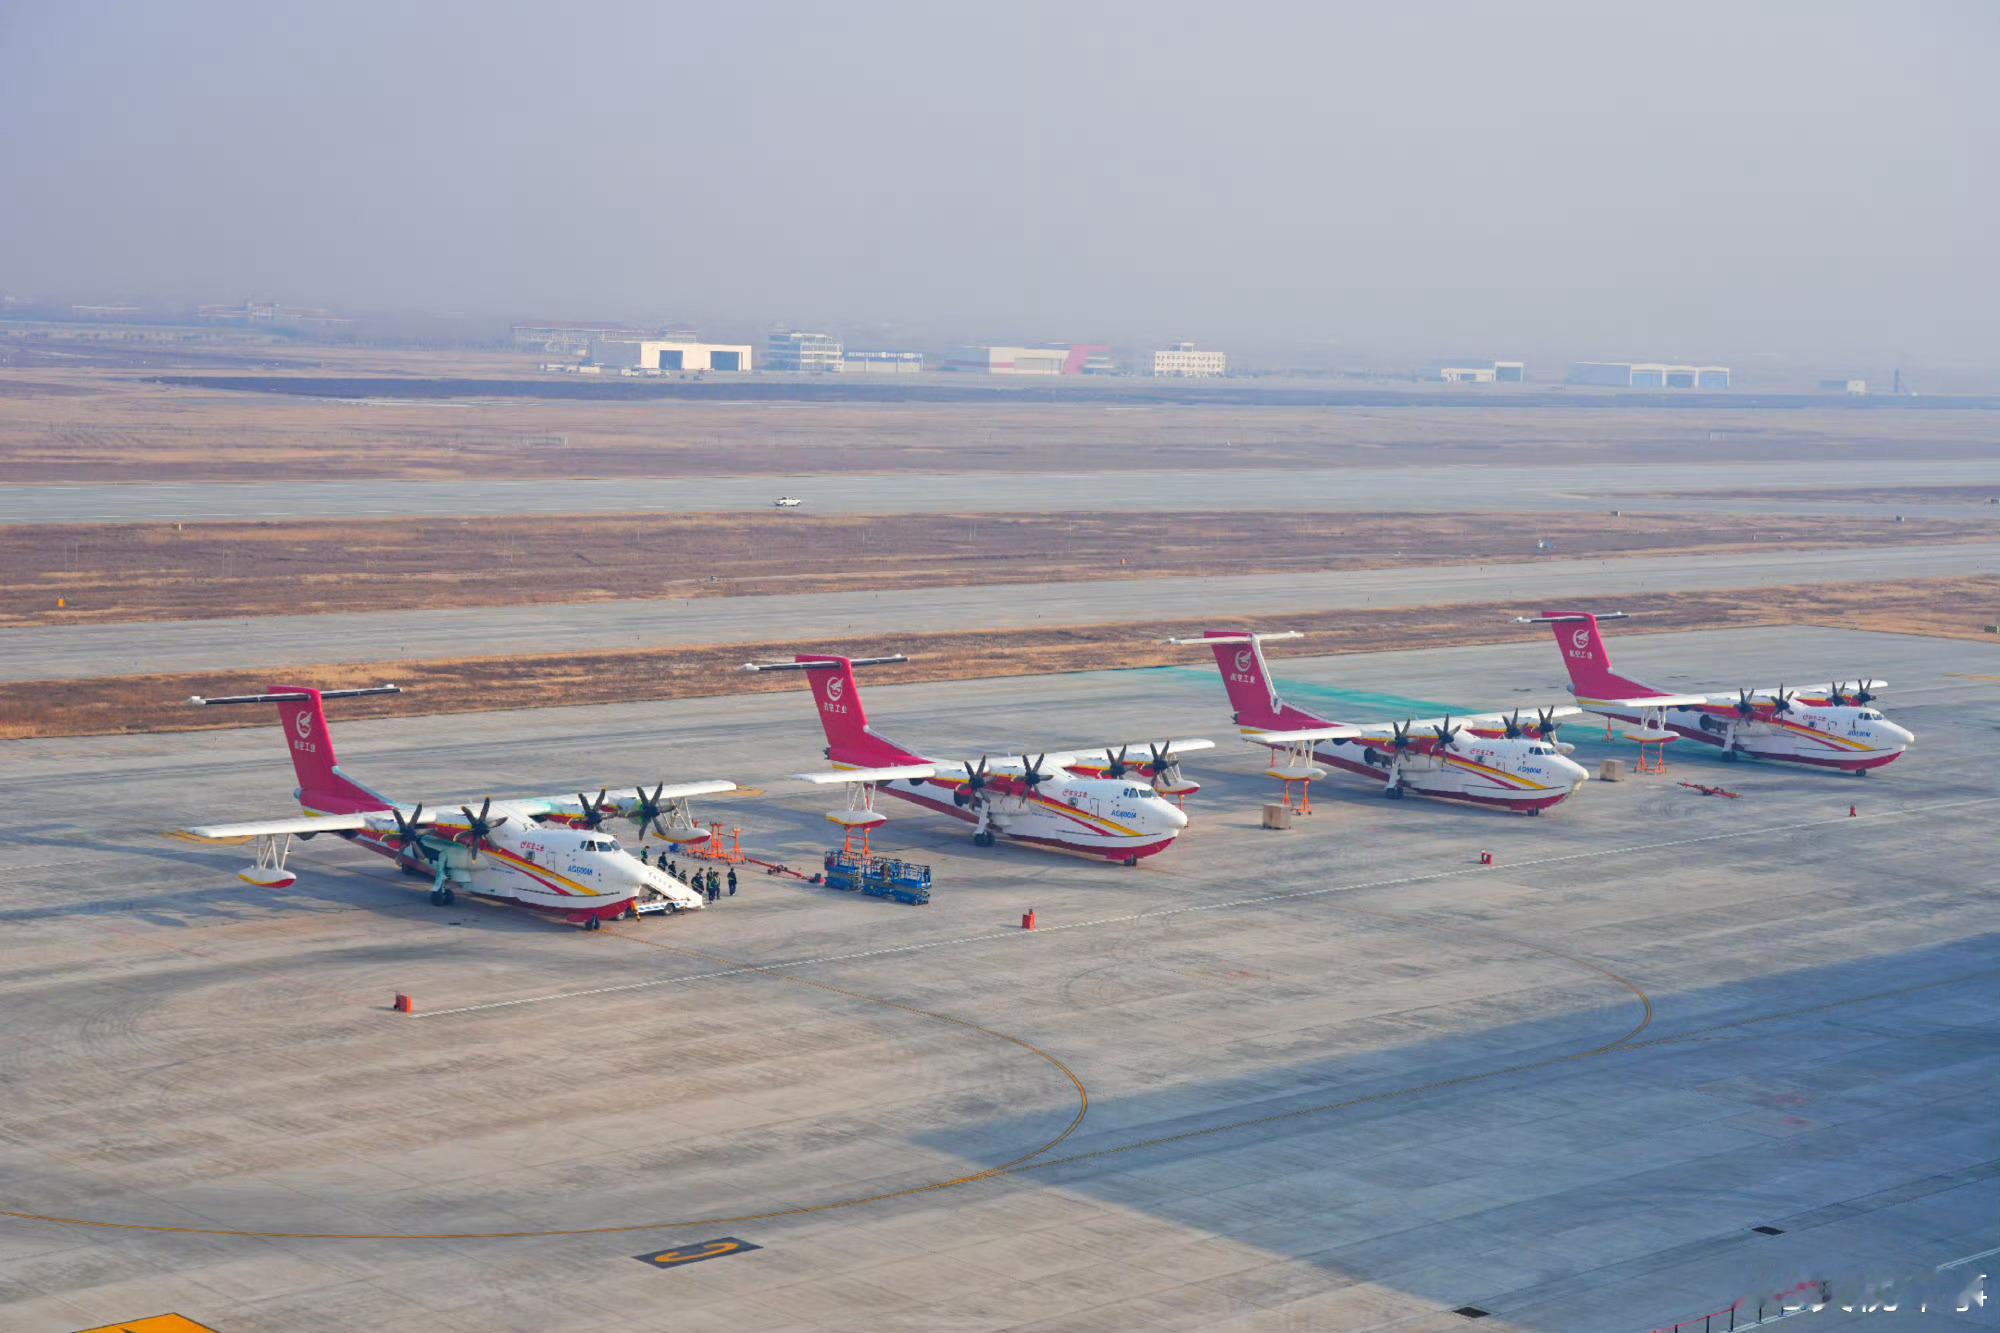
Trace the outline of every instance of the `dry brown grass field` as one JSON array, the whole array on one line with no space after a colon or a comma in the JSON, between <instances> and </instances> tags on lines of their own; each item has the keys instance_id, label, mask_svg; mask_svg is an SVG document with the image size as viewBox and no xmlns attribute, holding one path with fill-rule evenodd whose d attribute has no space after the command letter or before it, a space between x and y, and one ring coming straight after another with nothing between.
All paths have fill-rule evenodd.
<instances>
[{"instance_id":1,"label":"dry brown grass field","mask_svg":"<svg viewBox=\"0 0 2000 1333\"><path fill-rule=\"evenodd\" d=\"M12 484L275 479L397 478L464 479L515 474L560 477L675 477L697 488L703 476L856 473L1382 466L1452 463L1550 466L1614 462L1686 462L1693 483L1726 485L1731 462L1793 460L1814 469L1856 457L1964 458L1991 452L2000 423L1991 412L1637 408L1593 405L1483 411L1461 407L1329 408L1038 403L1024 390L1018 402L872 404L675 401L594 402L558 400L342 401L164 386L138 370L0 369L0 471ZM534 376L535 357L319 351L324 354L300 369L339 374Z\"/></svg>"},{"instance_id":2,"label":"dry brown grass field","mask_svg":"<svg viewBox=\"0 0 2000 1333\"><path fill-rule=\"evenodd\" d=\"M1760 516L1753 528L1728 515L1274 514L1225 513L912 515L893 519L780 512L301 522L0 526L0 626L482 606L652 598L666 599L1114 578L1177 577L1532 559L1541 536L1556 540L1548 559L1968 541L1993 537L1990 525L1943 520L1902 522Z\"/></svg>"},{"instance_id":3,"label":"dry brown grass field","mask_svg":"<svg viewBox=\"0 0 2000 1333\"><path fill-rule=\"evenodd\" d=\"M809 651L860 654L878 645L829 639L809 644L732 644L646 651L616 651L297 667L274 671L112 677L79 681L0 683L0 739L207 729L268 723L253 712L196 710L183 703L188 695L250 693L277 682L331 689L395 681L407 694L342 702L344 719L720 696L797 687L797 681L738 672L745 660ZM2000 577L1630 596L1619 604L1640 615L1623 634L1763 625L1811 625L1994 641L1984 629L2000 606ZM1191 651L1163 643L1198 626L1161 622L905 635L897 643L913 660L880 671L883 684L1188 664ZM1252 618L1252 628L1280 627L1309 633L1293 651L1314 655L1375 651L1388 642L1407 649L1518 641L1522 630L1506 622L1520 607L1482 604L1363 612L1319 610Z\"/></svg>"}]
</instances>

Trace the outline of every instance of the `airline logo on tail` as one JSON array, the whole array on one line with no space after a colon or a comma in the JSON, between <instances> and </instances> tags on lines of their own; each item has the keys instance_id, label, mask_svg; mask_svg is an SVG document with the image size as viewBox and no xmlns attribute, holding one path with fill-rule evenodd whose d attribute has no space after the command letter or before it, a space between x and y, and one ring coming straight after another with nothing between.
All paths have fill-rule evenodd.
<instances>
[{"instance_id":1,"label":"airline logo on tail","mask_svg":"<svg viewBox=\"0 0 2000 1333\"><path fill-rule=\"evenodd\" d=\"M1260 682L1260 676L1254 671L1256 654L1252 648L1247 647L1237 650L1234 656L1234 671L1231 676L1232 682L1255 685Z\"/></svg>"},{"instance_id":2,"label":"airline logo on tail","mask_svg":"<svg viewBox=\"0 0 2000 1333\"><path fill-rule=\"evenodd\" d=\"M1591 635L1591 630L1587 628L1581 628L1574 631L1571 636L1573 647L1583 655L1589 655Z\"/></svg>"}]
</instances>

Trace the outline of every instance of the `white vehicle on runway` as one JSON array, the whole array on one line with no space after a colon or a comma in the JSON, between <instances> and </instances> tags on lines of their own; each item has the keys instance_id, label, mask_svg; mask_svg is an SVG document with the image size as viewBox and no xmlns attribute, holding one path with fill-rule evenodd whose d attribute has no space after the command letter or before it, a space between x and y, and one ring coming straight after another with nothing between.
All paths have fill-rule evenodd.
<instances>
[{"instance_id":1,"label":"white vehicle on runway","mask_svg":"<svg viewBox=\"0 0 2000 1333\"><path fill-rule=\"evenodd\" d=\"M1686 738L1717 747L1726 761L1740 756L1840 770L1862 776L1899 758L1914 741L1914 735L1870 706L1885 681L1860 679L1799 687L1743 688L1725 694L1671 694L1615 674L1598 626L1601 620L1625 618L1625 613L1594 614L1576 611L1545 611L1538 617L1516 617L1516 623L1551 625L1580 707L1628 726L1627 737L1646 744Z\"/></svg>"},{"instance_id":2,"label":"white vehicle on runway","mask_svg":"<svg viewBox=\"0 0 2000 1333\"><path fill-rule=\"evenodd\" d=\"M781 496L773 501L773 507L784 509L800 507L803 503L802 499L791 496Z\"/></svg>"},{"instance_id":3,"label":"white vehicle on runway","mask_svg":"<svg viewBox=\"0 0 2000 1333\"><path fill-rule=\"evenodd\" d=\"M1273 760L1269 775L1292 785L1327 776L1317 763L1381 783L1385 797L1417 796L1468 803L1536 815L1570 797L1588 778L1588 771L1568 757L1574 748L1555 739L1561 717L1580 714L1578 707L1542 707L1524 721L1521 710L1376 724L1338 724L1287 703L1278 696L1262 651L1262 641L1302 637L1298 633L1258 634L1240 630L1208 630L1202 638L1170 641L1212 648L1236 721L1246 740L1270 749Z\"/></svg>"},{"instance_id":4,"label":"white vehicle on runway","mask_svg":"<svg viewBox=\"0 0 2000 1333\"><path fill-rule=\"evenodd\" d=\"M298 877L285 865L292 841L330 833L394 860L405 873L430 879L433 905L451 905L458 891L555 915L595 931L605 919L631 914L701 908L706 900L683 883L625 851L601 825L618 816L671 841L698 841L709 832L694 825L686 802L694 796L735 790L736 784L720 779L599 793L594 800L581 795L461 803L455 813L426 814L424 804L400 805L348 777L339 767L326 723L322 700L399 693L398 686L384 686L328 692L279 685L260 695L190 699L197 706L276 704L299 783L295 796L306 813L298 817L192 827L184 831L201 839L256 841L255 863L239 874L245 882L272 889L288 888Z\"/></svg>"},{"instance_id":5,"label":"white vehicle on runway","mask_svg":"<svg viewBox=\"0 0 2000 1333\"><path fill-rule=\"evenodd\" d=\"M858 832L866 852L868 831L887 820L873 805L877 790L974 825L974 844L989 847L1001 839L1133 865L1166 849L1188 824L1187 814L1165 796L1183 796L1199 789L1180 773L1179 754L1213 748L1209 740L1142 741L1091 750L954 761L933 760L877 734L869 727L854 679L853 667L905 661L902 655L865 659L799 654L792 662L745 664L750 671L799 671L807 675L828 742L826 755L836 766L834 770L795 775L804 782L848 787L848 808L827 814L828 819L846 829L850 843ZM1128 758L1135 749L1146 754L1144 759Z\"/></svg>"}]
</instances>

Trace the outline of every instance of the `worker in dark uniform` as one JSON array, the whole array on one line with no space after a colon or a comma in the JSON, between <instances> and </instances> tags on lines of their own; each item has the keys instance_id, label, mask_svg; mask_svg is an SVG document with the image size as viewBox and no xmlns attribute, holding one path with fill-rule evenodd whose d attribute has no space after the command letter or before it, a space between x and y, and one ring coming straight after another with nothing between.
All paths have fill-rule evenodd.
<instances>
[{"instance_id":1,"label":"worker in dark uniform","mask_svg":"<svg viewBox=\"0 0 2000 1333\"><path fill-rule=\"evenodd\" d=\"M669 876L678 880L679 879L677 862L667 862L666 870Z\"/></svg>"},{"instance_id":2,"label":"worker in dark uniform","mask_svg":"<svg viewBox=\"0 0 2000 1333\"><path fill-rule=\"evenodd\" d=\"M733 865L727 873L726 879L728 896L735 896L738 888L738 877Z\"/></svg>"},{"instance_id":3,"label":"worker in dark uniform","mask_svg":"<svg viewBox=\"0 0 2000 1333\"><path fill-rule=\"evenodd\" d=\"M643 864L649 864L650 847L642 845L639 854L639 858Z\"/></svg>"},{"instance_id":4,"label":"worker in dark uniform","mask_svg":"<svg viewBox=\"0 0 2000 1333\"><path fill-rule=\"evenodd\" d=\"M721 884L719 874L715 868L710 867L707 872L707 882L709 901L713 903L720 900L721 895Z\"/></svg>"}]
</instances>

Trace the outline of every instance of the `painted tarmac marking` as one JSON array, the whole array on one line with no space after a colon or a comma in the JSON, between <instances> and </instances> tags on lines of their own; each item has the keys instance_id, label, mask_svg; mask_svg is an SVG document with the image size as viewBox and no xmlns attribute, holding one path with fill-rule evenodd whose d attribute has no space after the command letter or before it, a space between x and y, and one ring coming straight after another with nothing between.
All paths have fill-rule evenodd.
<instances>
[{"instance_id":1,"label":"painted tarmac marking","mask_svg":"<svg viewBox=\"0 0 2000 1333\"><path fill-rule=\"evenodd\" d=\"M1194 903L1066 923L1039 925L1036 932L1008 930L852 952L738 967L677 977L657 978L608 986L438 1009L415 1016L428 1019L738 976L754 970L777 971L921 952L969 944L1016 940L1195 913L1225 911L1391 887L1443 881L1488 871L1490 867L1463 865L1444 870L1349 884L1327 886L1207 903ZM1813 828L1839 827L1993 803L2000 797L1978 797L1852 816L1841 816L1507 862L1504 869L1515 870L1717 842L1754 838Z\"/></svg>"},{"instance_id":2,"label":"painted tarmac marking","mask_svg":"<svg viewBox=\"0 0 2000 1333\"><path fill-rule=\"evenodd\" d=\"M640 1261L659 1267L680 1266L729 1255L759 1250L763 1247L735 1237L723 1237L711 1241L634 1256Z\"/></svg>"}]
</instances>

